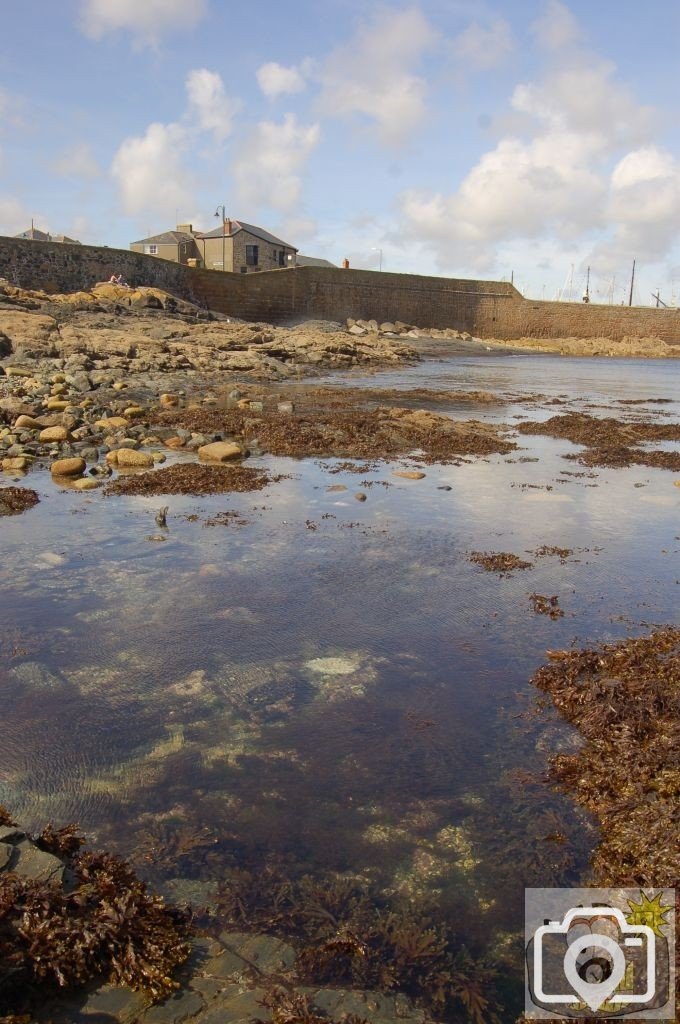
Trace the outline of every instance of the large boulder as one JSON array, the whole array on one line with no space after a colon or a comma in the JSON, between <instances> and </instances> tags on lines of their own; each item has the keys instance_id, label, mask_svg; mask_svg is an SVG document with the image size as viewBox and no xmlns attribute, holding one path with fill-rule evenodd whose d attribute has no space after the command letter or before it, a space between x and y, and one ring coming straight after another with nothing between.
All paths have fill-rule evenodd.
<instances>
[{"instance_id":1,"label":"large boulder","mask_svg":"<svg viewBox=\"0 0 680 1024\"><path fill-rule=\"evenodd\" d=\"M226 462L243 457L243 451L237 443L233 442L217 441L202 446L198 448L198 452L199 458L209 461Z\"/></svg>"},{"instance_id":2,"label":"large boulder","mask_svg":"<svg viewBox=\"0 0 680 1024\"><path fill-rule=\"evenodd\" d=\"M70 477L79 476L85 471L86 465L85 460L80 457L74 457L72 458L66 458L57 460L51 464L50 471L53 476L61 476Z\"/></svg>"},{"instance_id":3,"label":"large boulder","mask_svg":"<svg viewBox=\"0 0 680 1024\"><path fill-rule=\"evenodd\" d=\"M106 462L116 465L120 468L131 468L136 467L149 468L154 465L153 455L148 452L144 452L129 448L120 448L109 452L106 456Z\"/></svg>"}]
</instances>

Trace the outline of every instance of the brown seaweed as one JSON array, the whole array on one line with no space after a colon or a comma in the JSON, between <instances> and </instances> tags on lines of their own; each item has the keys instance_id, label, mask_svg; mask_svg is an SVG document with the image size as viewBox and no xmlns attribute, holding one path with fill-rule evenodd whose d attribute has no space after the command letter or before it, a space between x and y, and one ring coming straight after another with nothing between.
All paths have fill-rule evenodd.
<instances>
[{"instance_id":1,"label":"brown seaweed","mask_svg":"<svg viewBox=\"0 0 680 1024\"><path fill-rule=\"evenodd\" d=\"M103 494L146 495L178 494L201 495L230 492L246 492L263 489L273 480L264 470L235 466L208 466L198 463L182 463L157 470L130 476L121 476L104 487Z\"/></svg>"},{"instance_id":2,"label":"brown seaweed","mask_svg":"<svg viewBox=\"0 0 680 1024\"><path fill-rule=\"evenodd\" d=\"M555 620L564 616L564 612L559 606L559 598L555 595L548 597L534 592L529 597L534 613L546 615Z\"/></svg>"},{"instance_id":3,"label":"brown seaweed","mask_svg":"<svg viewBox=\"0 0 680 1024\"><path fill-rule=\"evenodd\" d=\"M190 918L186 913L166 906L163 900L150 894L126 861L107 853L80 852L82 841L72 825L58 830L49 825L34 839L42 848L59 853L69 870L68 885L51 884L26 878L9 869L0 874L0 987L4 1010L21 1014L60 990L77 988L96 979L145 990L153 999L165 996L178 987L170 975L189 955ZM10 814L0 806L0 822L13 825Z\"/></svg>"},{"instance_id":4,"label":"brown seaweed","mask_svg":"<svg viewBox=\"0 0 680 1024\"><path fill-rule=\"evenodd\" d=\"M262 449L276 456L309 457L338 457L355 461L384 459L419 451L413 458L424 463L456 463L465 455L485 456L509 452L518 446L503 436L503 427L473 420L460 421L428 411L397 407L361 408L346 399L340 407L320 410L300 410L284 415L267 408L255 415L249 409L177 409L157 414L161 425L181 426L208 435L218 433L236 438L246 446L256 437Z\"/></svg>"},{"instance_id":5,"label":"brown seaweed","mask_svg":"<svg viewBox=\"0 0 680 1024\"><path fill-rule=\"evenodd\" d=\"M521 558L513 553L503 552L484 552L474 551L469 557L471 562L479 565L487 571L492 572L497 572L501 575L506 575L516 570L520 570L532 568L532 563Z\"/></svg>"},{"instance_id":6,"label":"brown seaweed","mask_svg":"<svg viewBox=\"0 0 680 1024\"><path fill-rule=\"evenodd\" d=\"M495 969L480 958L474 958L460 942L456 933L442 925L432 925L431 914L414 910L410 905L390 906L381 895L350 879L342 878L320 882L308 876L293 881L270 867L258 872L234 871L221 888L219 898L219 921L241 929L246 927L285 934L295 941L299 950L295 965L298 976L305 984L349 986L402 991L434 1014L447 1019L458 1019L463 1011L474 1024L498 1024L499 1002L495 987Z\"/></svg>"},{"instance_id":7,"label":"brown seaweed","mask_svg":"<svg viewBox=\"0 0 680 1024\"><path fill-rule=\"evenodd\" d=\"M9 486L0 488L0 517L4 515L17 515L35 506L40 500L36 491L29 488Z\"/></svg>"},{"instance_id":8,"label":"brown seaweed","mask_svg":"<svg viewBox=\"0 0 680 1024\"><path fill-rule=\"evenodd\" d=\"M680 452L642 449L638 446L655 441L680 441L680 423L623 422L614 418L599 418L580 413L561 414L542 422L528 421L517 426L518 433L533 435L545 435L570 441L584 446L586 451L575 454L568 454L563 457L590 467L597 466L617 468L633 465L642 465L674 471L680 470Z\"/></svg>"},{"instance_id":9,"label":"brown seaweed","mask_svg":"<svg viewBox=\"0 0 680 1024\"><path fill-rule=\"evenodd\" d=\"M597 885L679 886L680 880L680 847L677 842L678 796L680 789L680 627L669 626L640 637L592 649L548 652L550 661L533 676L534 685L549 694L561 714L579 729L588 742L576 755L559 754L551 759L553 778L599 819L603 836L591 862Z\"/></svg>"}]
</instances>

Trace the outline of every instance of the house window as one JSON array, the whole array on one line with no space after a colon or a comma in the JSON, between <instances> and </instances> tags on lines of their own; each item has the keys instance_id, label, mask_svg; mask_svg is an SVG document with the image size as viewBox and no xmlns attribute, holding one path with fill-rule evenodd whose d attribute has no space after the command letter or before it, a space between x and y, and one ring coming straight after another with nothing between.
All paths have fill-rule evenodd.
<instances>
[{"instance_id":1,"label":"house window","mask_svg":"<svg viewBox=\"0 0 680 1024\"><path fill-rule=\"evenodd\" d=\"M282 250L278 253L278 262L279 266L284 266L285 264L285 252L286 251Z\"/></svg>"},{"instance_id":2,"label":"house window","mask_svg":"<svg viewBox=\"0 0 680 1024\"><path fill-rule=\"evenodd\" d=\"M152 255L157 255L158 249L157 244L150 244L144 246L144 253Z\"/></svg>"},{"instance_id":3,"label":"house window","mask_svg":"<svg viewBox=\"0 0 680 1024\"><path fill-rule=\"evenodd\" d=\"M259 245L246 245L246 262L247 266L257 266L259 261Z\"/></svg>"}]
</instances>

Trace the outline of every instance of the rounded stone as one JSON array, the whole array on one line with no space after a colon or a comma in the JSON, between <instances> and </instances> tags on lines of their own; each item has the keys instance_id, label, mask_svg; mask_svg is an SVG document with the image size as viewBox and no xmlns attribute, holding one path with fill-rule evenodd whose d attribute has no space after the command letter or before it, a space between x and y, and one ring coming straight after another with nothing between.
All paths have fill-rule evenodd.
<instances>
[{"instance_id":1,"label":"rounded stone","mask_svg":"<svg viewBox=\"0 0 680 1024\"><path fill-rule=\"evenodd\" d=\"M96 421L94 426L105 431L112 431L129 426L129 422L127 418L120 416L113 416L111 417L105 417Z\"/></svg>"},{"instance_id":2,"label":"rounded stone","mask_svg":"<svg viewBox=\"0 0 680 1024\"><path fill-rule=\"evenodd\" d=\"M74 488L81 491L97 489L99 486L99 482L95 479L91 477L84 477L74 481Z\"/></svg>"},{"instance_id":3,"label":"rounded stone","mask_svg":"<svg viewBox=\"0 0 680 1024\"><path fill-rule=\"evenodd\" d=\"M28 459L23 456L16 456L3 459L1 464L4 471L20 471L25 470L28 466Z\"/></svg>"},{"instance_id":4,"label":"rounded stone","mask_svg":"<svg viewBox=\"0 0 680 1024\"><path fill-rule=\"evenodd\" d=\"M79 476L84 472L86 465L85 460L79 456L72 458L67 458L58 460L51 464L50 471L53 476Z\"/></svg>"},{"instance_id":5,"label":"rounded stone","mask_svg":"<svg viewBox=\"0 0 680 1024\"><path fill-rule=\"evenodd\" d=\"M40 441L47 442L63 441L71 439L67 427L58 425L43 429L39 436Z\"/></svg>"},{"instance_id":6,"label":"rounded stone","mask_svg":"<svg viewBox=\"0 0 680 1024\"><path fill-rule=\"evenodd\" d=\"M108 453L106 457L107 462L113 463L121 467L150 467L154 465L153 454L129 448L121 448Z\"/></svg>"},{"instance_id":7,"label":"rounded stone","mask_svg":"<svg viewBox=\"0 0 680 1024\"><path fill-rule=\"evenodd\" d=\"M243 457L243 453L241 447L234 442L217 441L202 446L198 448L198 452L199 458L210 461L224 462Z\"/></svg>"}]
</instances>

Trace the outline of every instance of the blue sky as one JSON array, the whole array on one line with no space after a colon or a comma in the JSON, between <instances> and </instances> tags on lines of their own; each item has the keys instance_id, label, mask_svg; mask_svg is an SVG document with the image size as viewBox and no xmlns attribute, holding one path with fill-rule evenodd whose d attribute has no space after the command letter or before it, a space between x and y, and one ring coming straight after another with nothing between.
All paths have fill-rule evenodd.
<instances>
[{"instance_id":1,"label":"blue sky","mask_svg":"<svg viewBox=\"0 0 680 1024\"><path fill-rule=\"evenodd\" d=\"M224 203L230 216L261 224L309 254L376 269L381 255L386 270L514 279L529 296L552 298L573 279L573 296L580 297L589 265L594 300L625 300L633 257L638 260L637 302L648 302L657 286L667 302L680 293L680 116L678 112L680 5L663 0L571 0L373 2L369 0L267 0L243 5L217 0L30 0L4 5L0 58L0 233L13 234L30 225L115 247L184 222L211 229L216 207Z\"/></svg>"}]
</instances>

